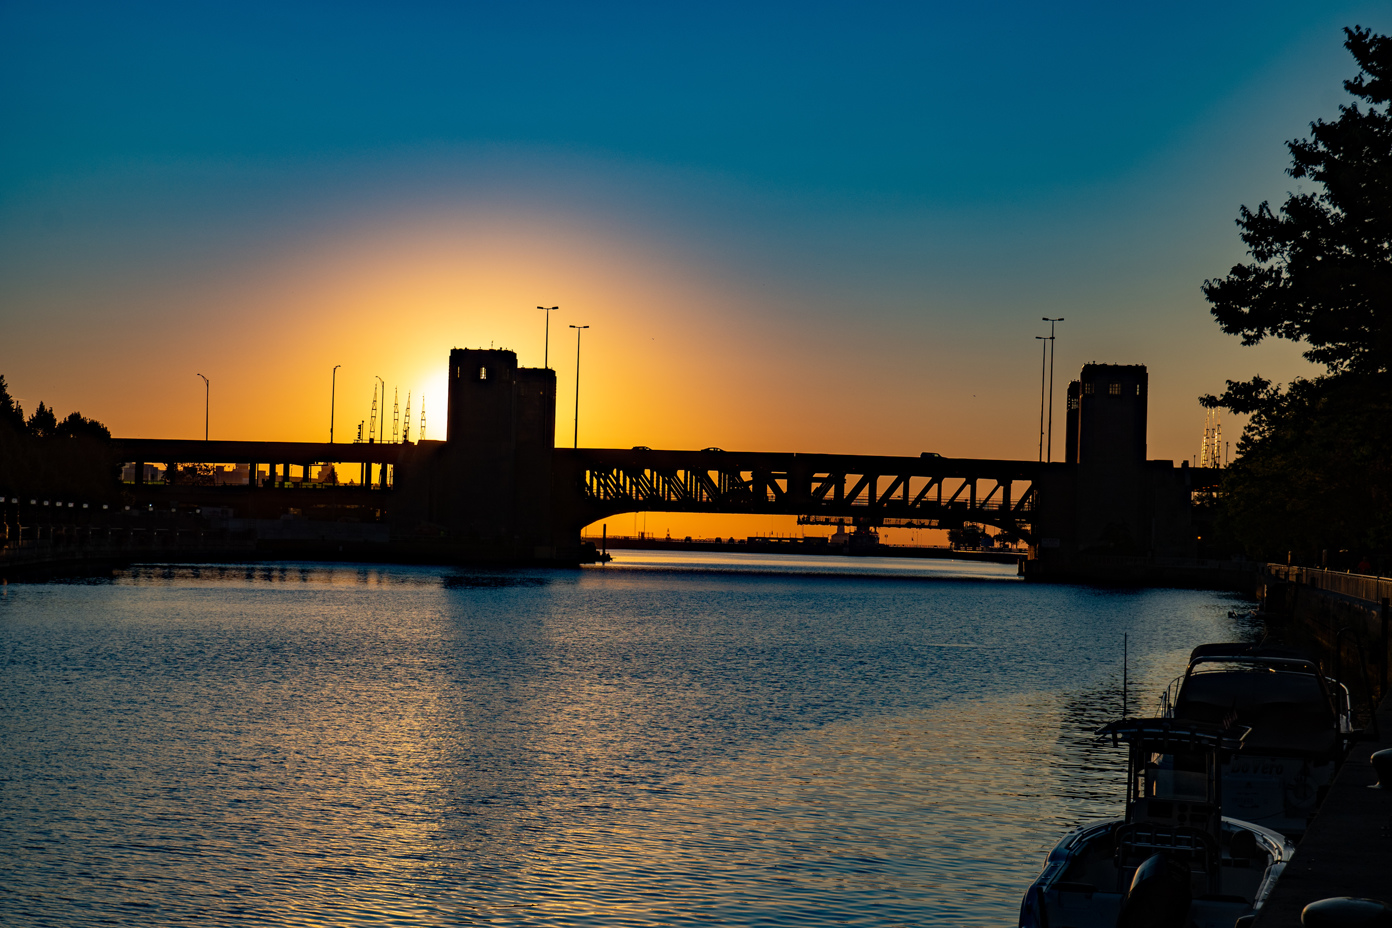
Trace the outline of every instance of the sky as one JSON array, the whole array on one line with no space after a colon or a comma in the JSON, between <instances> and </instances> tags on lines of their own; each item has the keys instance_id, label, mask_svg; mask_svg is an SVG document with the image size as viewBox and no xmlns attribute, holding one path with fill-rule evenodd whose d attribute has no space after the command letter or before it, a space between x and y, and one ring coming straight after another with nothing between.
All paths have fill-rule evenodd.
<instances>
[{"instance_id":1,"label":"sky","mask_svg":"<svg viewBox=\"0 0 1392 928\"><path fill-rule=\"evenodd\" d=\"M1180 461L1198 453L1205 417L1195 398L1257 373L1283 381L1310 371L1290 342L1244 348L1211 320L1199 286L1246 257L1233 222L1241 204L1280 203L1294 188L1285 144L1349 100L1340 82L1356 73L1340 30L1351 24L1392 31L1388 3L962 4L270 4L0 2L0 370L25 409L79 410L125 437L201 437L206 410L211 438L320 441L353 439L380 376L418 422L423 394L427 438L444 438L446 363L450 347L511 347L527 367L549 362L559 377L557 442L573 437L577 374L575 325L589 325L578 348L581 445L1037 458L1040 439L1042 317L1057 317L1054 444L1062 445L1062 391L1084 362L1147 364L1150 376L1149 457Z\"/></svg>"}]
</instances>

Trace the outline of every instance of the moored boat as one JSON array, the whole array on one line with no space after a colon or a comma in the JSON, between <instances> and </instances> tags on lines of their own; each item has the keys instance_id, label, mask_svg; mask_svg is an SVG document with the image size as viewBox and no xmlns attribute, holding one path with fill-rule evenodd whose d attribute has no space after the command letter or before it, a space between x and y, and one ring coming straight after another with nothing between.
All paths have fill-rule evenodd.
<instances>
[{"instance_id":1,"label":"moored boat","mask_svg":"<svg viewBox=\"0 0 1392 928\"><path fill-rule=\"evenodd\" d=\"M1224 812L1299 840L1353 740L1361 734L1354 727L1347 687L1324 674L1312 659L1300 652L1238 643L1215 643L1194 648L1185 673L1171 684L1162 698L1163 714L1179 720L1235 723L1251 729L1240 749L1231 754L1220 770ZM1168 756L1160 759L1158 777L1171 779L1168 789L1178 795L1196 787L1201 774Z\"/></svg>"},{"instance_id":2,"label":"moored boat","mask_svg":"<svg viewBox=\"0 0 1392 928\"><path fill-rule=\"evenodd\" d=\"M1294 849L1281 833L1221 814L1220 764L1240 748L1248 728L1168 718L1122 719L1099 729L1098 736L1129 745L1125 818L1081 827L1067 834L1051 852L1043 870L1024 896L1019 923L1022 928L1092 928L1149 925L1193 926L1197 928L1231 928L1236 920L1259 909ZM1154 762L1160 756L1176 757L1202 771L1203 791L1187 790L1175 796Z\"/></svg>"}]
</instances>

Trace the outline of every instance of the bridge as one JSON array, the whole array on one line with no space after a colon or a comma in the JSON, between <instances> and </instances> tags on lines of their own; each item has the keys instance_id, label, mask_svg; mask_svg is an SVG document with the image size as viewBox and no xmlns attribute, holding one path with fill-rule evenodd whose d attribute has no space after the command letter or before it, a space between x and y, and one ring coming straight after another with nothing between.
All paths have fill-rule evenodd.
<instances>
[{"instance_id":1,"label":"bridge","mask_svg":"<svg viewBox=\"0 0 1392 928\"><path fill-rule=\"evenodd\" d=\"M794 516L803 524L851 523L867 527L955 528L969 523L988 525L1028 542L1037 562L1065 564L1080 554L1099 551L1128 556L1193 556L1197 535L1194 501L1217 486L1217 472L1145 459L1146 373L1142 366L1088 365L1069 387L1064 462L749 451L555 448L555 371L519 367L511 350L452 350L447 435L445 441L353 444L116 439L112 446L122 462L193 463L250 463L250 474L267 473L240 486L134 486L129 490L151 505L222 507L250 519L300 518L371 523L390 526L391 543L405 556L445 560L497 560L571 563L588 558L579 536L584 527L611 516L640 511ZM317 483L310 470L321 463L357 463L361 478L349 486Z\"/></svg>"},{"instance_id":2,"label":"bridge","mask_svg":"<svg viewBox=\"0 0 1392 928\"><path fill-rule=\"evenodd\" d=\"M752 452L590 449L557 449L554 461L558 489L573 488L574 520L583 526L613 515L637 511L724 513L797 516L806 524L846 521L864 525L915 528L952 528L971 522L991 525L1029 541L1034 538L1034 482L1043 465L1033 462L941 458L937 456L906 457Z\"/></svg>"}]
</instances>

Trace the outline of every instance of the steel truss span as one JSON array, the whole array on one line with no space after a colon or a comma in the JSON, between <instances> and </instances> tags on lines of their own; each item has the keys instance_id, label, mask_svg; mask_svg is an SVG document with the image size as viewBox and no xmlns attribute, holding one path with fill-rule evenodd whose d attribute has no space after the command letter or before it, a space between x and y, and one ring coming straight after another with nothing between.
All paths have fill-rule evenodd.
<instances>
[{"instance_id":1,"label":"steel truss span","mask_svg":"<svg viewBox=\"0 0 1392 928\"><path fill-rule=\"evenodd\" d=\"M1034 462L945 458L742 452L579 449L565 452L557 449L557 475L580 495L588 521L623 512L656 511L794 515L804 524L850 520L861 524L950 529L966 523L990 524L1034 541L1035 483L1042 466Z\"/></svg>"}]
</instances>

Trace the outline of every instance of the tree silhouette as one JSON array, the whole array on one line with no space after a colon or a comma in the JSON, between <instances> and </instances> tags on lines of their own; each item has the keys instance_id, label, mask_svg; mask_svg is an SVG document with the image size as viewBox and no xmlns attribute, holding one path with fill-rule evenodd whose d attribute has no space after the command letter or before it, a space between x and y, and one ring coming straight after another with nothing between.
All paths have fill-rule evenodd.
<instances>
[{"instance_id":1,"label":"tree silhouette","mask_svg":"<svg viewBox=\"0 0 1392 928\"><path fill-rule=\"evenodd\" d=\"M1242 206L1237 224L1255 262L1235 266L1224 280L1206 280L1202 288L1222 329L1251 346L1270 336L1306 342L1305 358L1325 366L1329 373L1386 374L1392 361L1392 179L1392 118L1386 105L1392 92L1392 39L1357 28L1346 29L1346 44L1362 71L1343 87L1370 104L1365 110L1356 103L1341 106L1338 120L1312 122L1310 139L1288 142L1293 161L1288 175L1318 183L1317 191L1290 194L1277 216L1265 201L1254 211ZM1270 383L1259 377L1241 385L1230 382L1227 393L1209 402L1246 413L1274 402Z\"/></svg>"},{"instance_id":2,"label":"tree silhouette","mask_svg":"<svg viewBox=\"0 0 1392 928\"><path fill-rule=\"evenodd\" d=\"M83 495L93 500L110 496L119 490L119 464L112 460L109 430L102 423L73 412L60 421L52 408L41 402L28 420L10 394L5 378L0 374L0 488L28 492L58 492Z\"/></svg>"},{"instance_id":3,"label":"tree silhouette","mask_svg":"<svg viewBox=\"0 0 1392 928\"><path fill-rule=\"evenodd\" d=\"M1314 191L1291 193L1277 214L1264 201L1255 211L1242 206L1237 223L1253 261L1233 267L1226 278L1205 281L1202 289L1221 328L1251 346L1273 336L1306 344L1305 358L1324 367L1324 374L1281 387L1259 376L1243 382L1228 381L1223 395L1200 397L1201 403L1253 416L1238 444L1239 457L1224 480L1228 529L1253 553L1281 556L1290 549L1314 557L1321 551L1386 549L1392 541L1392 276L1392 64L1392 39L1357 27L1345 29L1346 46L1361 69L1343 88L1366 103L1340 106L1338 120L1312 122L1310 138L1287 143L1293 160L1288 175L1315 183Z\"/></svg>"},{"instance_id":4,"label":"tree silhouette","mask_svg":"<svg viewBox=\"0 0 1392 928\"><path fill-rule=\"evenodd\" d=\"M28 429L31 435L38 438L48 438L57 437L58 431L58 421L53 410L40 401L35 411L28 420Z\"/></svg>"},{"instance_id":5,"label":"tree silhouette","mask_svg":"<svg viewBox=\"0 0 1392 928\"><path fill-rule=\"evenodd\" d=\"M4 375L0 375L0 424L6 425L17 432L22 432L25 427L25 421L23 410L10 394Z\"/></svg>"}]
</instances>

